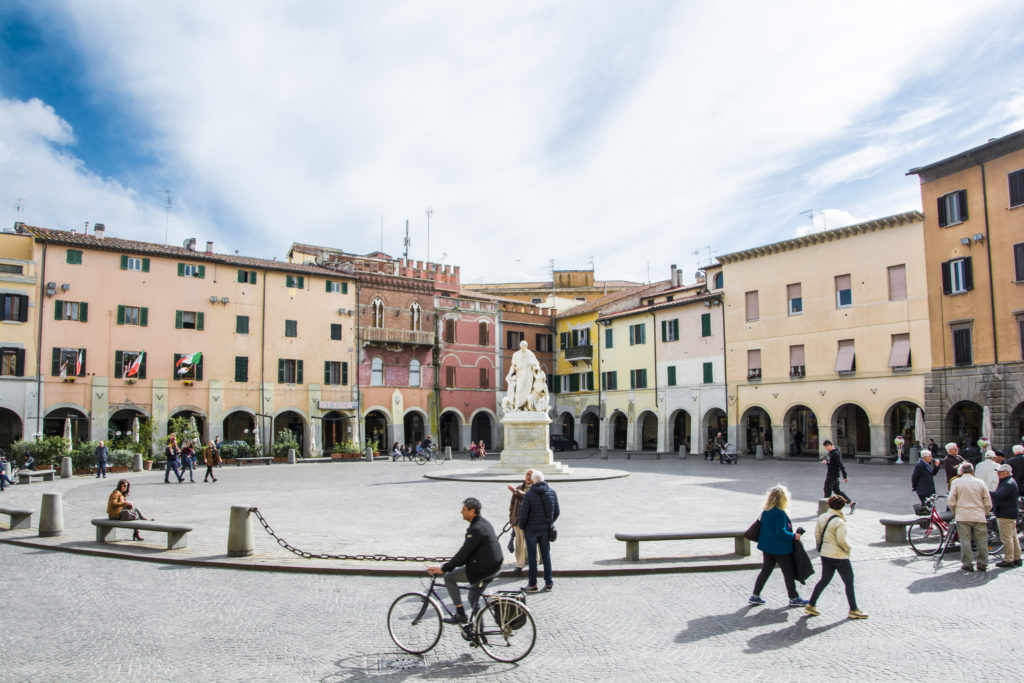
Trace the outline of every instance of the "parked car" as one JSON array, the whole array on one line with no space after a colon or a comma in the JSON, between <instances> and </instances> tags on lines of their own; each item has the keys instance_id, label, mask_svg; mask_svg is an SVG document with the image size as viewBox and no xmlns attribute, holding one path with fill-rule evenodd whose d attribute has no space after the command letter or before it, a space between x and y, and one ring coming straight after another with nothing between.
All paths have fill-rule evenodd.
<instances>
[{"instance_id":1,"label":"parked car","mask_svg":"<svg viewBox=\"0 0 1024 683\"><path fill-rule=\"evenodd\" d=\"M550 435L549 444L552 449L557 451L570 450L577 450L579 444L574 440L562 435Z\"/></svg>"}]
</instances>

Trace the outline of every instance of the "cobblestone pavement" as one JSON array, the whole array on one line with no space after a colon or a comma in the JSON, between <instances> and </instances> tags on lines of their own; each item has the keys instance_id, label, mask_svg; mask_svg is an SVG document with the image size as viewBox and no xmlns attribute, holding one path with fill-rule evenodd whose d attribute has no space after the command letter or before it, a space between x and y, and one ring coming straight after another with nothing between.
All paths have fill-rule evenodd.
<instances>
[{"instance_id":1,"label":"cobblestone pavement","mask_svg":"<svg viewBox=\"0 0 1024 683\"><path fill-rule=\"evenodd\" d=\"M909 548L882 545L878 516L910 513L909 467L850 464L849 492L860 504L850 520L859 603L871 616L867 621L848 622L841 582L837 578L818 603L823 615L812 619L786 606L781 577L773 576L765 590L766 607L746 606L755 571L597 577L557 577L560 567L625 567L623 545L612 538L615 531L691 529L746 526L756 515L763 490L781 480L794 490L793 518L810 528L824 470L815 463L742 460L736 467L686 460L601 460L579 452L571 465L628 469L630 478L559 486L563 514L554 551L556 591L527 598L539 629L536 649L518 666L493 662L448 630L435 650L421 658L401 654L386 635L385 615L392 598L426 583L420 578L256 572L156 564L54 552L0 543L5 593L0 680L321 680L325 681L450 679L509 680L807 680L820 678L1006 680L1006 668L1022 658L1017 629L1024 570L962 574L954 554L939 561L914 557ZM196 524L190 558L224 558L229 505L257 504L280 532L301 547L332 552L375 551L449 555L457 546L464 523L457 513L462 497L476 495L493 521L504 520L508 491L479 490L480 484L423 480L418 465L403 463L224 467L216 484L162 484L162 473L131 473L133 498L149 517ZM63 492L66 532L59 544L95 547L89 518L100 516L115 480L75 479L12 488L0 495L0 505L38 507L40 492ZM730 551L727 540L721 548L700 542L652 544L649 552L677 564L695 555ZM287 567L291 560L257 527L257 562ZM117 543L125 552L177 557L187 551L164 552L148 538L145 544ZM0 538L38 539L26 532L6 532ZM443 467L478 467L458 460ZM508 579L493 588L525 583Z\"/></svg>"}]
</instances>

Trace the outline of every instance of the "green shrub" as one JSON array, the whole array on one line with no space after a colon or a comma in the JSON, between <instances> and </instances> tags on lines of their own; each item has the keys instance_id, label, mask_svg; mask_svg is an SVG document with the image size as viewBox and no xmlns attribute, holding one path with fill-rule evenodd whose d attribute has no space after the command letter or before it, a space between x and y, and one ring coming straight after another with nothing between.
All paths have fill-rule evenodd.
<instances>
[{"instance_id":1,"label":"green shrub","mask_svg":"<svg viewBox=\"0 0 1024 683\"><path fill-rule=\"evenodd\" d=\"M72 463L73 469L78 472L90 471L95 465L95 451L99 443L98 441L80 441L78 445L71 453Z\"/></svg>"},{"instance_id":2,"label":"green shrub","mask_svg":"<svg viewBox=\"0 0 1024 683\"><path fill-rule=\"evenodd\" d=\"M221 450L221 455L222 459L232 459L240 457L249 457L250 446L245 444L229 443L223 443Z\"/></svg>"},{"instance_id":3,"label":"green shrub","mask_svg":"<svg viewBox=\"0 0 1024 683\"><path fill-rule=\"evenodd\" d=\"M108 466L125 467L132 467L134 463L134 458L136 451L118 448L110 451L110 456L108 459Z\"/></svg>"},{"instance_id":4,"label":"green shrub","mask_svg":"<svg viewBox=\"0 0 1024 683\"><path fill-rule=\"evenodd\" d=\"M282 429L278 434L274 444L272 452L274 457L286 457L288 449L295 449L297 453L301 454L299 444L293 433L287 429Z\"/></svg>"}]
</instances>

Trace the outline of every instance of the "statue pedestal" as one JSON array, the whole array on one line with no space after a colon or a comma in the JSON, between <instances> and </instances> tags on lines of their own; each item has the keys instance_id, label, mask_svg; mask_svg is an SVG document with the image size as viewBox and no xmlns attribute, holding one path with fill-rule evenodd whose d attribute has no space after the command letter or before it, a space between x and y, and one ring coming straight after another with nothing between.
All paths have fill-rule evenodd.
<instances>
[{"instance_id":1,"label":"statue pedestal","mask_svg":"<svg viewBox=\"0 0 1024 683\"><path fill-rule=\"evenodd\" d=\"M500 462L489 468L486 472L498 474L504 472L521 474L528 469L539 470L547 474L572 472L569 468L553 460L553 454L549 447L549 427L551 420L545 412L517 411L508 413L502 418L505 446L500 455Z\"/></svg>"}]
</instances>

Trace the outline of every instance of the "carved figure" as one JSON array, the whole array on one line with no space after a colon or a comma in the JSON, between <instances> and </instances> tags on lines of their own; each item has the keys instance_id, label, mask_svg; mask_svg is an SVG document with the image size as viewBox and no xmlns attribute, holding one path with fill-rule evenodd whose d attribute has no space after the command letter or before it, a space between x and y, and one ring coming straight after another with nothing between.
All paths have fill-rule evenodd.
<instances>
[{"instance_id":1,"label":"carved figure","mask_svg":"<svg viewBox=\"0 0 1024 683\"><path fill-rule=\"evenodd\" d=\"M546 376L539 364L535 355L528 348L526 340L520 342L519 350L514 353L511 359L510 368L506 377L507 389L506 397L501 401L504 413L525 410L547 410L547 399ZM541 395L543 396L544 409L537 408L538 402Z\"/></svg>"}]
</instances>

